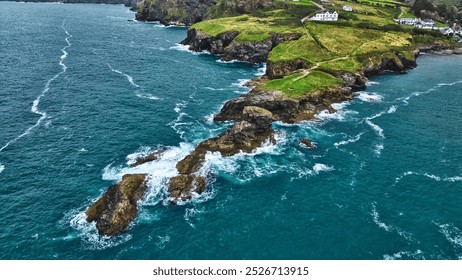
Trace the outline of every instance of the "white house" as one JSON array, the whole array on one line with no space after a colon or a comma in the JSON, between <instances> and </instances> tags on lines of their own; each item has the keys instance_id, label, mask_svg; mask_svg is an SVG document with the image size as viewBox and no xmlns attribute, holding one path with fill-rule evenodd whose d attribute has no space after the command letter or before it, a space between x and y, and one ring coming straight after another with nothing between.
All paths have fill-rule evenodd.
<instances>
[{"instance_id":1,"label":"white house","mask_svg":"<svg viewBox=\"0 0 462 280\"><path fill-rule=\"evenodd\" d=\"M453 35L455 33L453 29L451 28L445 28L440 31L445 35Z\"/></svg>"},{"instance_id":2,"label":"white house","mask_svg":"<svg viewBox=\"0 0 462 280\"><path fill-rule=\"evenodd\" d=\"M315 16L311 17L311 20L314 21L337 21L338 19L338 13L335 11L331 13L327 11L328 12L322 13L317 13Z\"/></svg>"},{"instance_id":3,"label":"white house","mask_svg":"<svg viewBox=\"0 0 462 280\"><path fill-rule=\"evenodd\" d=\"M341 8L345 11L346 11L350 12L354 10L353 9L351 6L348 6L346 5Z\"/></svg>"},{"instance_id":4,"label":"white house","mask_svg":"<svg viewBox=\"0 0 462 280\"><path fill-rule=\"evenodd\" d=\"M417 19L409 18L401 18L397 20L399 21L398 22L403 25L414 25L417 21Z\"/></svg>"}]
</instances>

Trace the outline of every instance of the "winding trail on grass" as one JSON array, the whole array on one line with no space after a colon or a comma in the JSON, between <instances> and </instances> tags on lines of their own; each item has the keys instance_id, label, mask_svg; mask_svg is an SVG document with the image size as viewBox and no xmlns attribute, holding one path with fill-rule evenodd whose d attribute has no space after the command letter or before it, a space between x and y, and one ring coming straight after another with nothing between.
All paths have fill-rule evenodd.
<instances>
[{"instance_id":1,"label":"winding trail on grass","mask_svg":"<svg viewBox=\"0 0 462 280\"><path fill-rule=\"evenodd\" d=\"M299 77L293 79L292 81L295 82L306 77L311 71L316 69L320 66L325 63L338 61L339 60L343 60L348 59L351 57L348 55L345 56L336 58L329 60L318 62L312 67L308 69L305 69L302 71L303 75Z\"/></svg>"}]
</instances>

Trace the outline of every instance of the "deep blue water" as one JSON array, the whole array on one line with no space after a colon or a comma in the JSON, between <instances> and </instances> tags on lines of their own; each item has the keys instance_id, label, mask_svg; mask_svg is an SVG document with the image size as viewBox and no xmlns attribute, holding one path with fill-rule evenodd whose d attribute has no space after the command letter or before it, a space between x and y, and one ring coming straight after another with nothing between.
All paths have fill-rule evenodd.
<instances>
[{"instance_id":1,"label":"deep blue water","mask_svg":"<svg viewBox=\"0 0 462 280\"><path fill-rule=\"evenodd\" d=\"M207 192L185 205L171 207L164 200L166 181L176 173L174 165L200 142L225 130L228 124L214 124L210 120L224 102L248 91L239 84L263 72L262 65L217 62L218 58L205 54L192 54L176 44L186 36L186 29L126 21L135 15L122 6L0 3L0 259L462 259L462 71L462 56L421 56L418 68L405 75L385 75L374 78L368 89L352 102L335 105L340 110L334 114L319 114L320 121L293 125L275 124L274 128L280 132L277 144L264 146L251 154L242 154L227 158L209 154L206 169L212 172ZM150 174L150 193L141 203L141 213L127 232L115 238L98 237L94 225L85 222L85 209L124 174L146 172ZM167 149L160 161L129 169L127 163L137 156L159 148ZM315 149L306 149L298 143L303 136L316 142Z\"/></svg>"}]
</instances>

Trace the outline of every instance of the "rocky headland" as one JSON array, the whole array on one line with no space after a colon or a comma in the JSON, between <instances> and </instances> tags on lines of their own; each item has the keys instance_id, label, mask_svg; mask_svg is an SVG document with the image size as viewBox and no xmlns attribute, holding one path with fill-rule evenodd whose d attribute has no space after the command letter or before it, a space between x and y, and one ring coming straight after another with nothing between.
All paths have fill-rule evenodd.
<instances>
[{"instance_id":1,"label":"rocky headland","mask_svg":"<svg viewBox=\"0 0 462 280\"><path fill-rule=\"evenodd\" d=\"M288 60L281 51L283 59L271 57L272 51L281 46L285 49L295 49L307 43L315 49L314 54L325 52L327 48L315 33L323 34L325 26L320 26L318 31L288 27L295 32L266 32L261 40L242 39L240 30L226 30L211 35L194 26L188 30L186 39L181 42L195 52L208 51L213 55L218 55L225 61L235 60L253 63L266 63L266 74L247 83L252 89L246 94L225 103L221 110L213 117L216 122L230 121L235 122L228 130L215 137L203 141L188 155L176 164L178 175L169 180L167 188L168 200L173 204L186 202L196 195L206 191L208 174L204 167L207 153L219 153L224 157L231 156L242 152L249 153L266 143L275 143L275 132L271 124L276 121L288 123L315 120L318 113L325 110L335 112L332 104L353 99L355 90L364 89L369 77L388 71L404 73L410 68L416 67L416 59L420 52L441 52L462 53L462 49L431 46L416 48L411 36L404 34L390 34L372 30L363 31L377 41L371 43L369 39L358 37L360 41L352 53L326 57L314 63L305 57L294 57L292 53ZM137 215L137 201L142 198L146 191L146 174L124 175L121 182L113 186L96 202L87 211L88 222L95 221L100 234L112 236L124 231ZM138 3L137 20L158 21L164 24L190 25L203 20L210 16L210 8L224 1L200 0L171 0L161 1L145 0ZM313 79L325 78L312 89L302 89L301 94L291 94L292 90L297 90L290 85L304 79L309 80L313 73ZM157 151L145 157L137 159L132 167L156 160L162 153ZM268 87L271 81L289 79L289 87L280 89ZM246 21L264 26L271 26L260 18L254 21L244 17L237 17L237 21ZM301 139L301 143L308 148L313 148L313 143L308 139ZM241 1L244 13L253 6L246 6L253 1ZM257 5L270 5L270 1L255 1ZM343 63L339 69L337 62L352 62L355 68ZM365 54L355 55L360 47ZM332 31L339 32L340 28L333 26ZM237 4L234 8L239 7L239 1L229 1ZM388 46L395 40L393 48Z\"/></svg>"}]
</instances>

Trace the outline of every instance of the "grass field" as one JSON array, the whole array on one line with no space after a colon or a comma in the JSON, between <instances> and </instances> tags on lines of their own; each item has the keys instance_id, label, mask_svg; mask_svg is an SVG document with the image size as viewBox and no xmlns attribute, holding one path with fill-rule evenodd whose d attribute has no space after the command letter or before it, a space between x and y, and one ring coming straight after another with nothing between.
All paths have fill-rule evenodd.
<instances>
[{"instance_id":1,"label":"grass field","mask_svg":"<svg viewBox=\"0 0 462 280\"><path fill-rule=\"evenodd\" d=\"M266 12L263 16L244 15L210 20L198 23L192 26L198 30L211 36L215 36L228 31L238 31L239 35L235 40L239 42L260 42L270 38L272 34L296 33L302 35L300 39L279 44L270 52L268 60L275 64L301 60L305 60L307 69L294 73L282 78L268 81L262 88L281 91L293 98L298 98L321 89L337 86L343 81L335 77L336 73L343 72L358 72L372 61L378 62L383 58L398 59L398 53L408 59L414 59L413 53L415 46L415 42L412 36L412 28L403 28L397 25L392 19L399 17L411 17L408 7L403 3L391 0L359 0L355 2L336 0L331 0L331 5L323 4L330 10L337 10L341 16L338 22L312 22L308 21L302 24L300 18L320 9L308 0L290 1L286 2L286 9L280 9ZM442 37L435 39L430 34L420 34L415 36L418 41L431 42L437 40L446 40ZM344 4L353 7L353 12L345 12L341 8Z\"/></svg>"}]
</instances>

